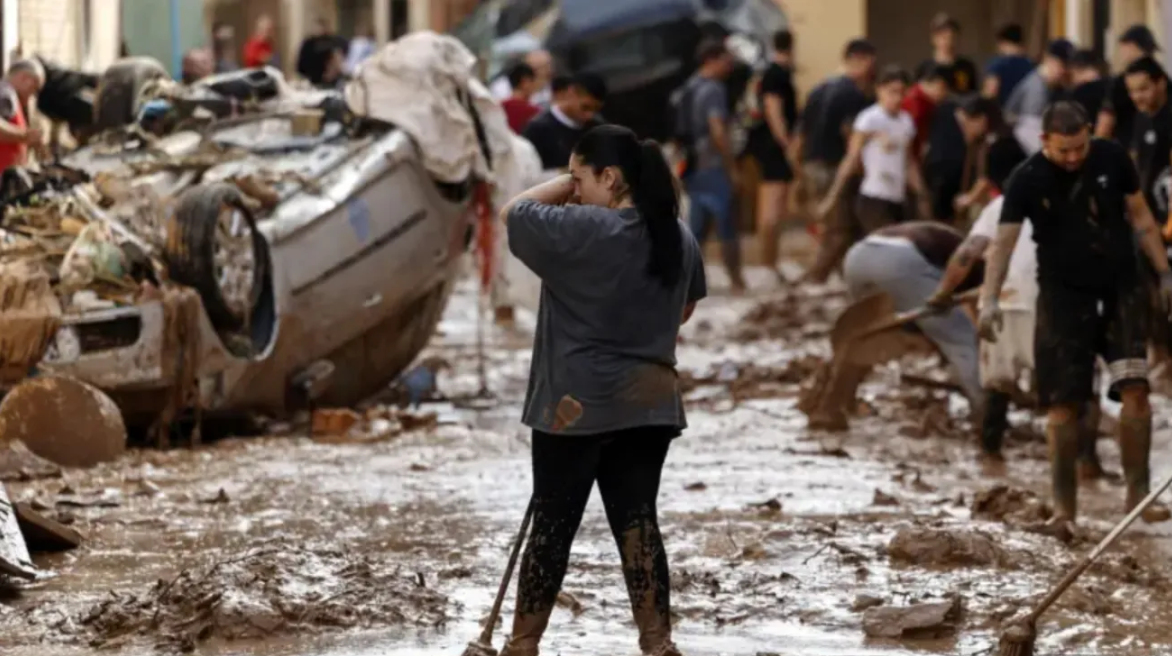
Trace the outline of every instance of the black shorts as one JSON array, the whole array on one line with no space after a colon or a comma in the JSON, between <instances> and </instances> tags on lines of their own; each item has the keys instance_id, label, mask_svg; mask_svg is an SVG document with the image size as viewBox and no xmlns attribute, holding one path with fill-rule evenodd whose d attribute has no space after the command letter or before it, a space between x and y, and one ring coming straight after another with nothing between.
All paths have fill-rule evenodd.
<instances>
[{"instance_id":1,"label":"black shorts","mask_svg":"<svg viewBox=\"0 0 1172 656\"><path fill-rule=\"evenodd\" d=\"M963 192L961 188L963 175L963 170L954 170L949 167L945 167L941 170L935 171L926 171L928 190L933 218L942 222L951 223L955 217L955 198Z\"/></svg>"},{"instance_id":2,"label":"black shorts","mask_svg":"<svg viewBox=\"0 0 1172 656\"><path fill-rule=\"evenodd\" d=\"M791 182L794 178L794 172L783 149L771 138L767 139L759 138L752 150L752 155L757 161L761 169L762 181L767 182Z\"/></svg>"},{"instance_id":3,"label":"black shorts","mask_svg":"<svg viewBox=\"0 0 1172 656\"><path fill-rule=\"evenodd\" d=\"M1112 292L1100 293L1074 289L1044 282L1040 284L1035 335L1035 370L1039 402L1042 407L1083 404L1094 398L1096 356L1101 356L1107 363L1110 399L1118 401L1120 386L1134 382L1147 383L1147 342L1149 330L1149 288L1136 276Z\"/></svg>"},{"instance_id":4,"label":"black shorts","mask_svg":"<svg viewBox=\"0 0 1172 656\"><path fill-rule=\"evenodd\" d=\"M881 228L903 222L905 217L905 204L859 194L856 204L856 216L864 234L869 234Z\"/></svg>"}]
</instances>

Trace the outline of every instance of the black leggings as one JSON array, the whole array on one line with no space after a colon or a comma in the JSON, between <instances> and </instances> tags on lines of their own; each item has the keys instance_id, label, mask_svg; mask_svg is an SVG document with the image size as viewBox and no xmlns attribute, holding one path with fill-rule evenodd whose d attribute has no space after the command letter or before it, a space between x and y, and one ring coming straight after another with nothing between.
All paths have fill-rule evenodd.
<instances>
[{"instance_id":1,"label":"black leggings","mask_svg":"<svg viewBox=\"0 0 1172 656\"><path fill-rule=\"evenodd\" d=\"M656 502L662 469L672 439L681 432L671 427L642 427L591 436L554 435L533 430L532 451L534 486L532 531L526 547L519 574L517 603L518 619L514 628L514 640L529 640L535 646L544 630L566 574L572 544L594 484L598 483L610 527L618 548L642 647L647 652L670 639L670 593L668 564L658 523Z\"/></svg>"}]
</instances>

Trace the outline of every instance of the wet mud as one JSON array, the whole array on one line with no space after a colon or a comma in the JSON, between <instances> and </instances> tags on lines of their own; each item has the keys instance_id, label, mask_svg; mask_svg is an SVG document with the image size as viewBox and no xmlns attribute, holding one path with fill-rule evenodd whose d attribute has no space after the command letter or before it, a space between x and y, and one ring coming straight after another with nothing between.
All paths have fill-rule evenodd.
<instances>
[{"instance_id":1,"label":"wet mud","mask_svg":"<svg viewBox=\"0 0 1172 656\"><path fill-rule=\"evenodd\" d=\"M33 557L44 578L0 589L0 654L31 655L196 653L278 656L456 656L477 633L489 609L529 496L528 432L517 423L528 370L531 317L521 312L516 330L490 329L485 368L493 398L480 399L472 289L461 286L427 353L453 363L438 379L442 399L423 408L437 417L409 422L366 407L320 420L343 434L308 436L310 422L273 427L278 437L228 439L193 450L132 451L115 463L87 470L16 464L3 476L10 495L79 530L86 539L79 550ZM986 654L1007 622L1022 614L1123 516L1124 490L1103 482L1080 489L1080 523L1066 540L1033 529L1049 516L1046 453L1034 416L1014 411L1005 467L992 471L980 462L963 400L948 388L947 373L934 355L916 355L875 369L863 384L848 432L810 431L796 404L828 349L824 336L846 299L836 286L779 291L769 298L723 298L714 273L716 296L701 303L679 346L680 376L688 398L690 428L672 445L660 490L661 525L672 570L672 608L677 642L686 654ZM1169 525L1136 525L1060 601L1039 624L1039 653L1148 654L1172 650ZM569 571L542 653L622 655L639 651L614 541L596 495L576 539ZM1156 397L1155 479L1172 466L1168 399ZM1099 446L1107 467L1118 469L1118 449L1105 437ZM511 593L497 635L497 645L510 627ZM754 270L750 283L763 286L772 276Z\"/></svg>"}]
</instances>

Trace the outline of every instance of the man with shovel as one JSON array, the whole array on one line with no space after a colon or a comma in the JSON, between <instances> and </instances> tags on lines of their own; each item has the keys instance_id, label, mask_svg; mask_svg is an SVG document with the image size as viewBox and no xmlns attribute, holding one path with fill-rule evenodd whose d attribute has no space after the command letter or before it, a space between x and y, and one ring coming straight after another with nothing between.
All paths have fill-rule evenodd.
<instances>
[{"instance_id":1,"label":"man with shovel","mask_svg":"<svg viewBox=\"0 0 1172 656\"><path fill-rule=\"evenodd\" d=\"M1042 122L1042 149L1017 168L1007 182L999 225L988 259L988 277L982 290L979 328L982 339L996 341L1004 326L1000 298L1024 220L1029 216L1037 249L1039 292L1034 347L1038 401L1047 411L1047 427L1056 523L1073 522L1076 516L1080 410L1091 400L1097 355L1107 362L1110 398L1122 401L1119 442L1127 488L1126 508L1134 509L1150 490L1151 413L1146 358L1149 302L1135 241L1159 276L1159 289L1164 311L1172 310L1172 275L1159 230L1146 203L1135 167L1124 148L1115 142L1091 137L1089 120L1084 109L1076 103L1058 102L1046 109ZM1172 515L1166 507L1155 502L1142 513L1148 523L1168 520Z\"/></svg>"},{"instance_id":2,"label":"man with shovel","mask_svg":"<svg viewBox=\"0 0 1172 656\"><path fill-rule=\"evenodd\" d=\"M950 366L975 415L982 414L983 396L979 379L976 327L964 310L952 304L946 311L927 311L924 306L937 288L950 259L965 237L953 228L935 221L915 221L879 228L849 249L844 261L844 275L851 297L856 301L837 321L831 338L834 356L823 384L817 385L809 406L802 409L809 414L808 427L829 430L847 429L845 410L871 366L915 348L905 337L912 336L904 328L912 323L943 356ZM977 288L983 277L983 265L978 262L955 289L965 291ZM923 343L923 337L911 340Z\"/></svg>"}]
</instances>

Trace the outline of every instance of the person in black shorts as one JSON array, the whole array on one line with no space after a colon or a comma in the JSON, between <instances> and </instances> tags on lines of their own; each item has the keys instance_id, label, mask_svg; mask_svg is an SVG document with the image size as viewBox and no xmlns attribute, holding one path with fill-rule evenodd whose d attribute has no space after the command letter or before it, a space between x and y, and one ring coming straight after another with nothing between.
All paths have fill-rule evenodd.
<instances>
[{"instance_id":1,"label":"person in black shorts","mask_svg":"<svg viewBox=\"0 0 1172 656\"><path fill-rule=\"evenodd\" d=\"M1150 491L1151 412L1147 374L1147 316L1152 307L1142 276L1137 244L1158 274L1162 311L1172 311L1172 277L1161 236L1141 190L1136 169L1124 148L1115 142L1091 137L1089 119L1080 104L1061 100L1044 110L1042 148L1018 167L1008 181L998 230L989 256L979 321L981 338L995 342L1002 321L999 300L1011 255L1026 217L1032 223L1037 251L1039 293L1034 347L1038 401L1046 411L1056 523L1073 522L1077 513L1077 468L1080 409L1091 399L1097 355L1107 362L1110 398L1122 401L1119 440L1123 469L1127 484L1126 507L1132 510ZM1155 503L1142 513L1148 523L1172 519L1168 507Z\"/></svg>"},{"instance_id":2,"label":"person in black shorts","mask_svg":"<svg viewBox=\"0 0 1172 656\"><path fill-rule=\"evenodd\" d=\"M794 176L787 154L790 144L790 136L797 120L797 97L793 82L791 61L793 37L789 30L780 30L773 37L774 59L762 77L758 92L758 106L761 113L760 120L750 133L750 147L761 168L762 181L758 188L757 222L760 238L763 263L775 271L780 279L781 273L776 269L779 231L787 216L789 188Z\"/></svg>"}]
</instances>

